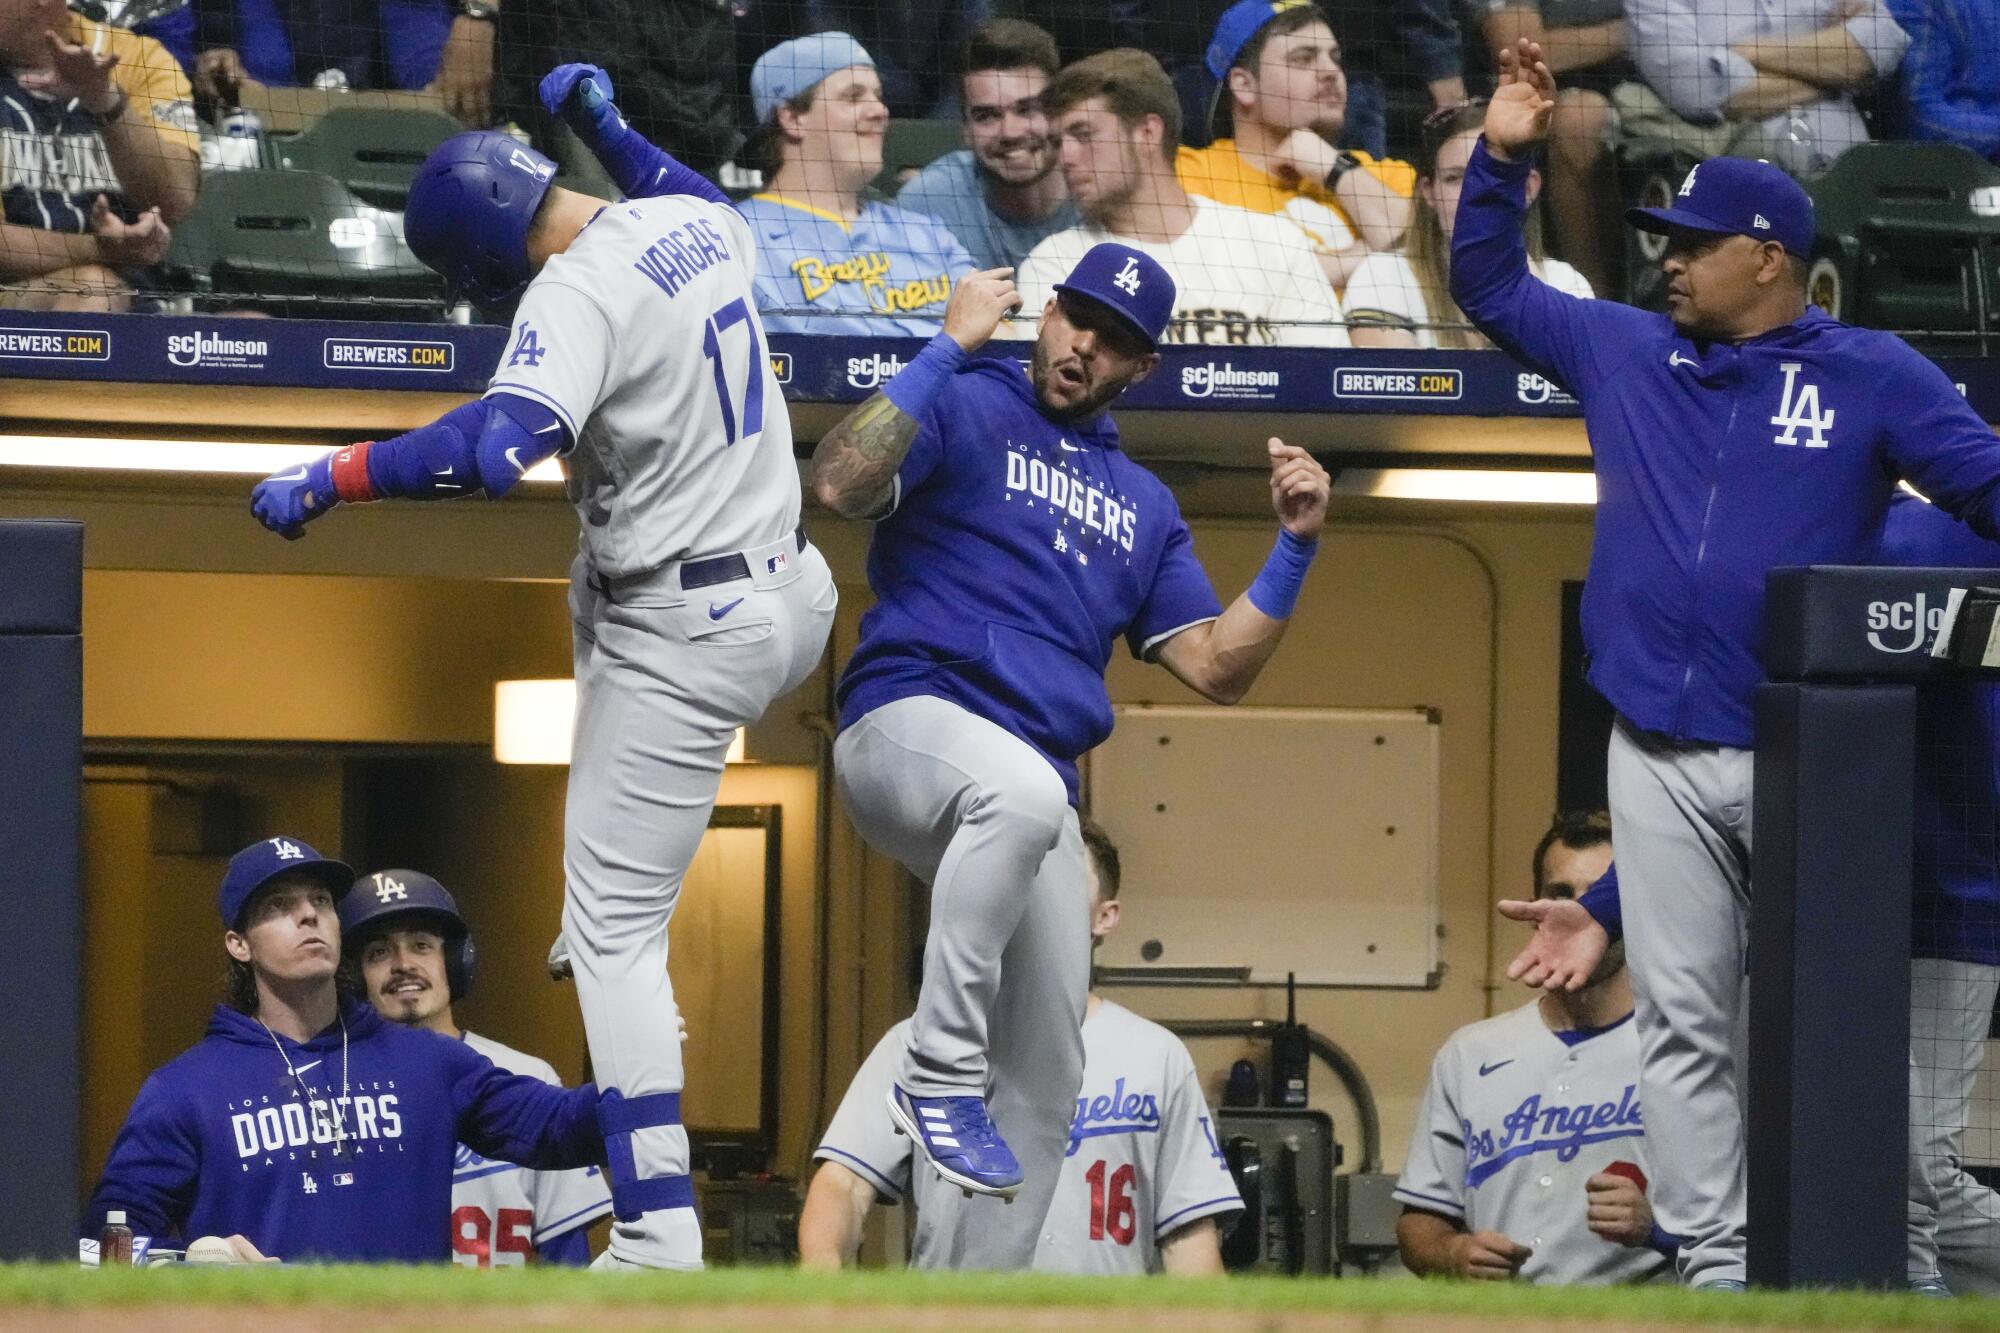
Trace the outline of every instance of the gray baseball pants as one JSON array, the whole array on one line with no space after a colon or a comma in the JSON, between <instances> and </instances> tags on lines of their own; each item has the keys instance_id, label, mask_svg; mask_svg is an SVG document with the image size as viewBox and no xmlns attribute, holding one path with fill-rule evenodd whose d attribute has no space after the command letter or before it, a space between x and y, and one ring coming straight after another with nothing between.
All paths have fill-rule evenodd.
<instances>
[{"instance_id":1,"label":"gray baseball pants","mask_svg":"<svg viewBox=\"0 0 2000 1333\"><path fill-rule=\"evenodd\" d=\"M1612 733L1606 774L1641 1055L1640 1090L1654 1175L1651 1201L1660 1227L1683 1238L1679 1273L1689 1286L1746 1276L1745 1107L1748 1083L1741 1075L1747 1052L1747 975L1754 751L1671 741L1635 730L1620 718ZM1937 1274L1936 1245L1921 1215L1926 1186L1912 1152L1908 1273L1913 1279Z\"/></svg>"},{"instance_id":2,"label":"gray baseball pants","mask_svg":"<svg viewBox=\"0 0 2000 1333\"><path fill-rule=\"evenodd\" d=\"M1082 1024L1089 981L1088 875L1078 820L1059 775L1036 750L995 724L938 697L911 697L879 707L848 727L835 742L835 776L853 822L866 840L932 886L922 985L898 1082L917 1096L984 1095L996 1126L1021 1164L1025 1182L1011 1205L942 1190L920 1210L915 1258L922 1267L1027 1270L1055 1190L1083 1070Z\"/></svg>"},{"instance_id":3,"label":"gray baseball pants","mask_svg":"<svg viewBox=\"0 0 2000 1333\"><path fill-rule=\"evenodd\" d=\"M572 569L571 606L578 703L566 807L564 931L568 939L596 1082L630 1100L683 1089L683 1065L668 963L668 926L683 880L708 825L734 731L758 719L772 701L803 684L818 664L833 621L838 594L822 554L791 537L744 553L749 576L684 592L678 564L609 584L589 579L581 561ZM699 1268L702 1261L701 1230L691 1206L646 1208L636 1221L621 1220L612 1228L612 1255L648 1267ZM629 1181L684 1180L690 1167L687 1133L677 1120L651 1113L642 1127L607 1137L614 1193Z\"/></svg>"},{"instance_id":4,"label":"gray baseball pants","mask_svg":"<svg viewBox=\"0 0 2000 1333\"><path fill-rule=\"evenodd\" d=\"M2000 1194L1974 1180L1961 1165L1968 1113L2000 985L2000 966L1922 958L1913 960L1911 996L1912 1048L1911 1121L1918 1165L1926 1187L1922 1198L1911 1201L1914 1217L1934 1235L1938 1270L1955 1293L2000 1297Z\"/></svg>"}]
</instances>

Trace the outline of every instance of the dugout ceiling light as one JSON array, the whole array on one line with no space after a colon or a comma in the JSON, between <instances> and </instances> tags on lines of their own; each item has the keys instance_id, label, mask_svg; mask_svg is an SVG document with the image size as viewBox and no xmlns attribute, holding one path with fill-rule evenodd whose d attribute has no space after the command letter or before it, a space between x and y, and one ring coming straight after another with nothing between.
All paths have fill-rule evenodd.
<instances>
[{"instance_id":1,"label":"dugout ceiling light","mask_svg":"<svg viewBox=\"0 0 2000 1333\"><path fill-rule=\"evenodd\" d=\"M1596 499L1595 477L1589 472L1431 468L1343 469L1338 474L1332 489L1336 495L1355 497L1466 502L1572 505L1595 505Z\"/></svg>"},{"instance_id":2,"label":"dugout ceiling light","mask_svg":"<svg viewBox=\"0 0 2000 1333\"><path fill-rule=\"evenodd\" d=\"M573 679L526 679L495 682L494 759L501 764L567 765L570 761L576 690ZM747 763L745 732L737 729L726 756L727 763Z\"/></svg>"},{"instance_id":3,"label":"dugout ceiling light","mask_svg":"<svg viewBox=\"0 0 2000 1333\"><path fill-rule=\"evenodd\" d=\"M327 445L92 437L0 435L0 465L49 469L115 470L170 473L263 476L308 462L327 452ZM559 483L563 479L553 458L527 471L524 480Z\"/></svg>"}]
</instances>

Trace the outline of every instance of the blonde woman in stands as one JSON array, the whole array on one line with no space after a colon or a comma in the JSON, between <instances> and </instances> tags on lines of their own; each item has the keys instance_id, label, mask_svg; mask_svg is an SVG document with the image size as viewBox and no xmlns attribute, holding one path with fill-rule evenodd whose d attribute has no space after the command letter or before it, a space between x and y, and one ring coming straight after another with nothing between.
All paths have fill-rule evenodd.
<instances>
[{"instance_id":1,"label":"blonde woman in stands","mask_svg":"<svg viewBox=\"0 0 2000 1333\"><path fill-rule=\"evenodd\" d=\"M1465 169L1484 122L1485 101L1477 100L1436 113L1423 125L1415 208L1404 251L1369 254L1349 280L1344 302L1354 346L1363 348L1484 349L1492 345L1474 329L1449 294L1448 270L1453 226ZM1526 242L1533 274L1561 291L1587 299L1594 294L1587 280L1572 266L1544 255L1540 213L1531 208L1542 186L1538 171L1530 176Z\"/></svg>"}]
</instances>

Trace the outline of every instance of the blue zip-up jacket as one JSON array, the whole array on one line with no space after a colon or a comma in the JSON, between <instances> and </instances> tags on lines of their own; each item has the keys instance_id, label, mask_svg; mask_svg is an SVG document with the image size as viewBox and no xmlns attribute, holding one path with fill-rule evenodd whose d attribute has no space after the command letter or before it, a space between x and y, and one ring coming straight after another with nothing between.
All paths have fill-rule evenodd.
<instances>
[{"instance_id":1,"label":"blue zip-up jacket","mask_svg":"<svg viewBox=\"0 0 2000 1333\"><path fill-rule=\"evenodd\" d=\"M366 1004L343 1005L347 1051L339 1022L302 1044L276 1037L253 1017L219 1006L202 1041L146 1079L121 1129L85 1213L83 1235L96 1236L109 1209L124 1209L134 1233L158 1238L242 1234L266 1254L289 1261L449 1262L454 1146L459 1140L484 1156L548 1170L603 1164L604 1150L594 1086L568 1090L504 1071L463 1042L385 1022Z\"/></svg>"},{"instance_id":2,"label":"blue zip-up jacket","mask_svg":"<svg viewBox=\"0 0 2000 1333\"><path fill-rule=\"evenodd\" d=\"M1456 220L1451 267L1452 295L1471 320L1499 346L1575 394L1584 409L1599 488L1595 535L1582 612L1590 681L1631 725L1681 741L1752 747L1752 690L1763 678L1760 656L1766 572L1776 566L1873 563L1891 490L1899 475L1989 537L2000 537L2000 442L1940 370L1891 334L1845 326L1814 307L1790 324L1738 344L1692 340L1664 315L1561 293L1530 275L1522 231L1530 163L1493 160L1481 140L1468 166Z\"/></svg>"},{"instance_id":3,"label":"blue zip-up jacket","mask_svg":"<svg viewBox=\"0 0 2000 1333\"><path fill-rule=\"evenodd\" d=\"M2000 686L1972 678L1927 682L1917 690L1917 738L1912 956L1991 965L2000 964ZM1923 500L1899 491L1891 505L1882 540L1881 563L1897 566L2000 569L2000 543L1991 542Z\"/></svg>"}]
</instances>

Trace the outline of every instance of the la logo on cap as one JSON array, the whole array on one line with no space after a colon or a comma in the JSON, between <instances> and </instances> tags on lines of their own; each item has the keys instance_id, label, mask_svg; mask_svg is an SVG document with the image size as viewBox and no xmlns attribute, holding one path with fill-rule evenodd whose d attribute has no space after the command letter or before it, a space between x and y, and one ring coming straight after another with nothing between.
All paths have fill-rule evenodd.
<instances>
[{"instance_id":1,"label":"la logo on cap","mask_svg":"<svg viewBox=\"0 0 2000 1333\"><path fill-rule=\"evenodd\" d=\"M1141 280L1135 257L1128 256L1122 269L1112 280L1114 285L1124 290L1127 294L1136 296L1140 290Z\"/></svg>"},{"instance_id":2,"label":"la logo on cap","mask_svg":"<svg viewBox=\"0 0 2000 1333\"><path fill-rule=\"evenodd\" d=\"M386 903L398 899L408 899L407 887L400 881L386 875L378 873L372 877L375 882L375 891L379 902Z\"/></svg>"},{"instance_id":3,"label":"la logo on cap","mask_svg":"<svg viewBox=\"0 0 2000 1333\"><path fill-rule=\"evenodd\" d=\"M1699 169L1699 163L1691 168L1678 192L1678 197L1686 197L1692 195L1696 182L1696 176Z\"/></svg>"},{"instance_id":4,"label":"la logo on cap","mask_svg":"<svg viewBox=\"0 0 2000 1333\"><path fill-rule=\"evenodd\" d=\"M284 860L304 860L304 853L296 844L281 838L274 838L269 840L273 846L279 859Z\"/></svg>"}]
</instances>

